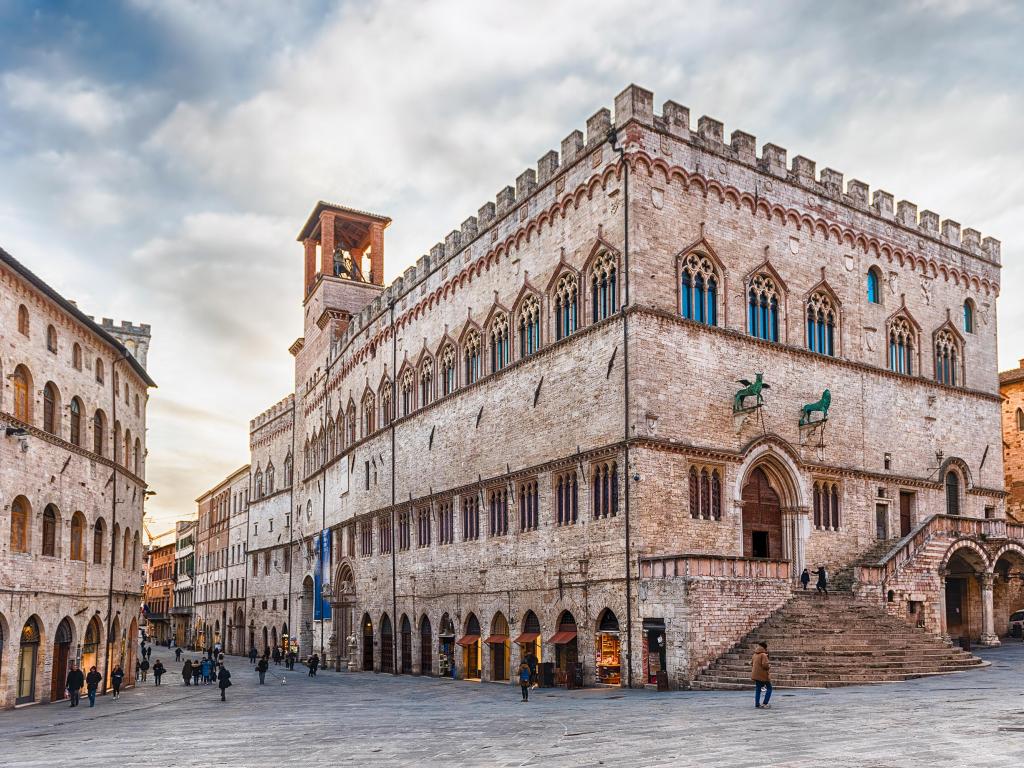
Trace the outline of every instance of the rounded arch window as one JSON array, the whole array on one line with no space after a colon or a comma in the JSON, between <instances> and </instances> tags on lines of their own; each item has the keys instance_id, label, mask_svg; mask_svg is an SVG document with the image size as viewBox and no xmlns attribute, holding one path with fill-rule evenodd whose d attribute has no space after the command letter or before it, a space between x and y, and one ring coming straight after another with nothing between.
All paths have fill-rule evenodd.
<instances>
[{"instance_id":1,"label":"rounded arch window","mask_svg":"<svg viewBox=\"0 0 1024 768\"><path fill-rule=\"evenodd\" d=\"M966 333L974 333L975 321L975 311L974 302L970 299L966 299L963 305L963 328Z\"/></svg>"},{"instance_id":2,"label":"rounded arch window","mask_svg":"<svg viewBox=\"0 0 1024 768\"><path fill-rule=\"evenodd\" d=\"M950 469L946 475L945 481L946 501L946 513L949 515L960 515L960 478L956 471Z\"/></svg>"},{"instance_id":3,"label":"rounded arch window","mask_svg":"<svg viewBox=\"0 0 1024 768\"><path fill-rule=\"evenodd\" d=\"M867 271L866 282L867 299L869 303L878 304L882 304L881 283L881 271L876 267L872 267Z\"/></svg>"}]
</instances>

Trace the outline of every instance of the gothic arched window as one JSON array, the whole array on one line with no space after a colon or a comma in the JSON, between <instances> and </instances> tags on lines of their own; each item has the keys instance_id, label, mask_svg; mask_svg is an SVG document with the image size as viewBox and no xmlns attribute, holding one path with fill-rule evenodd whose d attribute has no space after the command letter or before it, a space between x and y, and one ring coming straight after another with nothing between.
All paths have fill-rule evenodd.
<instances>
[{"instance_id":1,"label":"gothic arched window","mask_svg":"<svg viewBox=\"0 0 1024 768\"><path fill-rule=\"evenodd\" d=\"M375 431L375 399L372 393L367 392L362 401L363 415L363 437L367 437Z\"/></svg>"},{"instance_id":2,"label":"gothic arched window","mask_svg":"<svg viewBox=\"0 0 1024 768\"><path fill-rule=\"evenodd\" d=\"M768 341L775 342L779 341L779 292L773 279L765 273L760 273L751 280L748 292L748 333L753 336Z\"/></svg>"},{"instance_id":3,"label":"gothic arched window","mask_svg":"<svg viewBox=\"0 0 1024 768\"><path fill-rule=\"evenodd\" d=\"M509 327L507 314L502 313L495 316L492 322L489 335L491 371L493 373L500 371L506 366L509 360Z\"/></svg>"},{"instance_id":4,"label":"gothic arched window","mask_svg":"<svg viewBox=\"0 0 1024 768\"><path fill-rule=\"evenodd\" d=\"M890 324L888 334L888 368L894 372L906 375L913 375L914 371L915 334L910 322L904 317L897 317Z\"/></svg>"},{"instance_id":5,"label":"gothic arched window","mask_svg":"<svg viewBox=\"0 0 1024 768\"><path fill-rule=\"evenodd\" d=\"M974 302L970 299L966 299L963 305L963 328L966 333L974 333L975 319Z\"/></svg>"},{"instance_id":6,"label":"gothic arched window","mask_svg":"<svg viewBox=\"0 0 1024 768\"><path fill-rule=\"evenodd\" d=\"M689 508L691 519L720 520L721 516L722 502L721 497L722 477L719 468L690 466L689 475Z\"/></svg>"},{"instance_id":7,"label":"gothic arched window","mask_svg":"<svg viewBox=\"0 0 1024 768\"><path fill-rule=\"evenodd\" d=\"M808 299L806 323L807 346L811 351L830 356L835 356L835 340L837 320L837 311L831 298L826 292L818 290Z\"/></svg>"},{"instance_id":8,"label":"gothic arched window","mask_svg":"<svg viewBox=\"0 0 1024 768\"><path fill-rule=\"evenodd\" d=\"M680 312L683 317L712 326L717 325L719 279L714 265L708 256L698 253L690 253L680 261Z\"/></svg>"},{"instance_id":9,"label":"gothic arched window","mask_svg":"<svg viewBox=\"0 0 1024 768\"><path fill-rule=\"evenodd\" d=\"M958 373L961 357L957 340L947 328L937 334L935 340L935 378L937 382L952 386L956 386L961 383Z\"/></svg>"},{"instance_id":10,"label":"gothic arched window","mask_svg":"<svg viewBox=\"0 0 1024 768\"><path fill-rule=\"evenodd\" d=\"M474 328L466 336L464 344L464 365L465 383L468 385L475 383L479 378L481 374L481 342L480 335Z\"/></svg>"},{"instance_id":11,"label":"gothic arched window","mask_svg":"<svg viewBox=\"0 0 1024 768\"><path fill-rule=\"evenodd\" d=\"M404 371L399 385L400 393L401 410L402 416L407 416L413 412L415 405L415 397L414 374L412 369L409 368Z\"/></svg>"},{"instance_id":12,"label":"gothic arched window","mask_svg":"<svg viewBox=\"0 0 1024 768\"><path fill-rule=\"evenodd\" d=\"M524 301L519 311L519 323L518 327L519 337L519 357L522 359L538 351L540 347L540 303L536 296L529 296Z\"/></svg>"},{"instance_id":13,"label":"gothic arched window","mask_svg":"<svg viewBox=\"0 0 1024 768\"><path fill-rule=\"evenodd\" d=\"M575 332L578 326L578 288L575 276L568 272L559 279L554 292L554 304L556 335L556 340L560 340Z\"/></svg>"},{"instance_id":14,"label":"gothic arched window","mask_svg":"<svg viewBox=\"0 0 1024 768\"><path fill-rule=\"evenodd\" d=\"M420 407L425 407L431 403L433 395L433 385L434 363L433 358L427 358L420 364L419 379Z\"/></svg>"},{"instance_id":15,"label":"gothic arched window","mask_svg":"<svg viewBox=\"0 0 1024 768\"><path fill-rule=\"evenodd\" d=\"M32 400L31 396L32 380L31 374L25 365L18 365L15 369L13 376L14 414L15 418L27 423L32 422Z\"/></svg>"},{"instance_id":16,"label":"gothic arched window","mask_svg":"<svg viewBox=\"0 0 1024 768\"><path fill-rule=\"evenodd\" d=\"M454 345L448 343L441 352L440 360L442 392L442 396L447 396L456 390L457 380L456 354Z\"/></svg>"},{"instance_id":17,"label":"gothic arched window","mask_svg":"<svg viewBox=\"0 0 1024 768\"><path fill-rule=\"evenodd\" d=\"M51 382L47 382L43 391L43 429L47 432L53 434L58 434L59 428L59 396L56 386Z\"/></svg>"},{"instance_id":18,"label":"gothic arched window","mask_svg":"<svg viewBox=\"0 0 1024 768\"><path fill-rule=\"evenodd\" d=\"M393 418L394 412L392 402L392 386L389 380L382 385L380 392L380 401L381 417L380 422L383 428L390 425Z\"/></svg>"},{"instance_id":19,"label":"gothic arched window","mask_svg":"<svg viewBox=\"0 0 1024 768\"><path fill-rule=\"evenodd\" d=\"M592 322L598 322L607 318L617 311L618 286L616 261L610 253L604 251L595 261L591 269L590 283L591 287Z\"/></svg>"}]
</instances>

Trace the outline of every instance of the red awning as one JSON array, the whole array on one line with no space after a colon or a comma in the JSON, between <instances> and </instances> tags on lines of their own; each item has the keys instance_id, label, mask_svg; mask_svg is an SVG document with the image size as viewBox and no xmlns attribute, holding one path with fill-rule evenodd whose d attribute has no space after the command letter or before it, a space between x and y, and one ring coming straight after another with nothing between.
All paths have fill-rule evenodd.
<instances>
[{"instance_id":1,"label":"red awning","mask_svg":"<svg viewBox=\"0 0 1024 768\"><path fill-rule=\"evenodd\" d=\"M525 632L520 635L513 641L517 644L525 644L534 642L541 634L534 632Z\"/></svg>"},{"instance_id":2,"label":"red awning","mask_svg":"<svg viewBox=\"0 0 1024 768\"><path fill-rule=\"evenodd\" d=\"M507 635L490 635L485 641L486 643L491 644L496 644L501 645L507 642L509 639Z\"/></svg>"},{"instance_id":3,"label":"red awning","mask_svg":"<svg viewBox=\"0 0 1024 768\"><path fill-rule=\"evenodd\" d=\"M457 640L456 643L461 646L466 647L470 646L476 643L480 639L480 635L465 635Z\"/></svg>"},{"instance_id":4,"label":"red awning","mask_svg":"<svg viewBox=\"0 0 1024 768\"><path fill-rule=\"evenodd\" d=\"M577 634L576 630L561 630L550 638L549 642L555 645L561 645L566 644L576 638Z\"/></svg>"}]
</instances>

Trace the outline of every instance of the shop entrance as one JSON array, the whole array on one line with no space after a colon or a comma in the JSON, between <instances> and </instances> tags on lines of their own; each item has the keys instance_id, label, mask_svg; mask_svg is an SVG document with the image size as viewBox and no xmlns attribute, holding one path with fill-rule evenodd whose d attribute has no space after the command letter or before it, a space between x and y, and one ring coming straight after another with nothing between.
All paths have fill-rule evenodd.
<instances>
[{"instance_id":1,"label":"shop entrance","mask_svg":"<svg viewBox=\"0 0 1024 768\"><path fill-rule=\"evenodd\" d=\"M432 661L432 633L430 621L426 615L422 615L420 626L420 674L425 675L429 675L433 674Z\"/></svg>"},{"instance_id":2,"label":"shop entrance","mask_svg":"<svg viewBox=\"0 0 1024 768\"><path fill-rule=\"evenodd\" d=\"M373 654L374 634L372 620L368 614L364 614L361 624L362 630L362 671L373 671L374 663Z\"/></svg>"},{"instance_id":3,"label":"shop entrance","mask_svg":"<svg viewBox=\"0 0 1024 768\"><path fill-rule=\"evenodd\" d=\"M663 619L643 619L643 649L646 659L646 680L648 684L657 684L658 672L667 671L666 656L666 639L665 624Z\"/></svg>"},{"instance_id":4,"label":"shop entrance","mask_svg":"<svg viewBox=\"0 0 1024 768\"><path fill-rule=\"evenodd\" d=\"M37 618L31 617L24 626L21 635L19 651L17 696L15 703L21 704L35 701L36 693L36 673L41 634Z\"/></svg>"},{"instance_id":5,"label":"shop entrance","mask_svg":"<svg viewBox=\"0 0 1024 768\"><path fill-rule=\"evenodd\" d=\"M72 628L68 618L64 618L58 627L54 639L51 686L50 701L57 701L66 698L65 682L67 677L69 660L72 641Z\"/></svg>"},{"instance_id":6,"label":"shop entrance","mask_svg":"<svg viewBox=\"0 0 1024 768\"><path fill-rule=\"evenodd\" d=\"M783 558L782 535L782 515L779 495L771 486L767 476L762 468L758 467L751 472L748 480L742 490L742 510L744 545L744 556L762 558Z\"/></svg>"},{"instance_id":7,"label":"shop entrance","mask_svg":"<svg viewBox=\"0 0 1024 768\"><path fill-rule=\"evenodd\" d=\"M576 620L572 614L566 610L560 616L558 622L558 630L549 641L555 648L555 684L570 687L577 687L582 684L581 673L577 668L579 663L577 628Z\"/></svg>"},{"instance_id":8,"label":"shop entrance","mask_svg":"<svg viewBox=\"0 0 1024 768\"><path fill-rule=\"evenodd\" d=\"M481 676L481 650L480 625L476 615L470 612L465 625L465 633L457 642L463 649L463 678L469 680L479 680Z\"/></svg>"},{"instance_id":9,"label":"shop entrance","mask_svg":"<svg viewBox=\"0 0 1024 768\"><path fill-rule=\"evenodd\" d=\"M599 617L596 641L596 653L597 681L602 684L611 685L621 685L621 649L618 618L610 609L605 609Z\"/></svg>"},{"instance_id":10,"label":"shop entrance","mask_svg":"<svg viewBox=\"0 0 1024 768\"><path fill-rule=\"evenodd\" d=\"M401 661L400 672L403 674L412 674L412 632L411 623L406 615L402 615L400 629L400 651Z\"/></svg>"},{"instance_id":11,"label":"shop entrance","mask_svg":"<svg viewBox=\"0 0 1024 768\"><path fill-rule=\"evenodd\" d=\"M394 643L392 623L389 617L386 613L382 615L380 627L381 639L381 656L380 671L386 673L392 673L394 670Z\"/></svg>"},{"instance_id":12,"label":"shop entrance","mask_svg":"<svg viewBox=\"0 0 1024 768\"><path fill-rule=\"evenodd\" d=\"M456 666L454 662L455 632L454 625L449 615L444 613L441 620L439 631L439 675L443 677L456 678Z\"/></svg>"},{"instance_id":13,"label":"shop entrance","mask_svg":"<svg viewBox=\"0 0 1024 768\"><path fill-rule=\"evenodd\" d=\"M92 666L98 666L98 652L100 636L100 630L99 619L94 617L88 625L82 647L82 653L81 668L84 674L88 674Z\"/></svg>"},{"instance_id":14,"label":"shop entrance","mask_svg":"<svg viewBox=\"0 0 1024 768\"><path fill-rule=\"evenodd\" d=\"M497 681L505 681L509 679L509 625L503 614L499 611L492 620L491 633L487 640L491 656L491 679Z\"/></svg>"},{"instance_id":15,"label":"shop entrance","mask_svg":"<svg viewBox=\"0 0 1024 768\"><path fill-rule=\"evenodd\" d=\"M523 630L513 641L520 646L520 658L531 667L531 682L538 683L538 674L541 661L541 632L539 620L533 611L527 610L523 620Z\"/></svg>"}]
</instances>

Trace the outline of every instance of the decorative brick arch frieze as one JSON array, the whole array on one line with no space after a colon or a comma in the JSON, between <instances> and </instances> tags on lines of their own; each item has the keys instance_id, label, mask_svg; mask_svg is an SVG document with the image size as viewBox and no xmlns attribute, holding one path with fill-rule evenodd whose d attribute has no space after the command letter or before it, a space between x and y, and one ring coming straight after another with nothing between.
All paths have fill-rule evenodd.
<instances>
[{"instance_id":1,"label":"decorative brick arch frieze","mask_svg":"<svg viewBox=\"0 0 1024 768\"><path fill-rule=\"evenodd\" d=\"M965 550L972 552L981 562L981 568L977 573L992 573L994 563L983 546L972 538L964 537L956 540L947 548L942 557L938 570L940 574L948 573L948 564L953 556Z\"/></svg>"}]
</instances>

